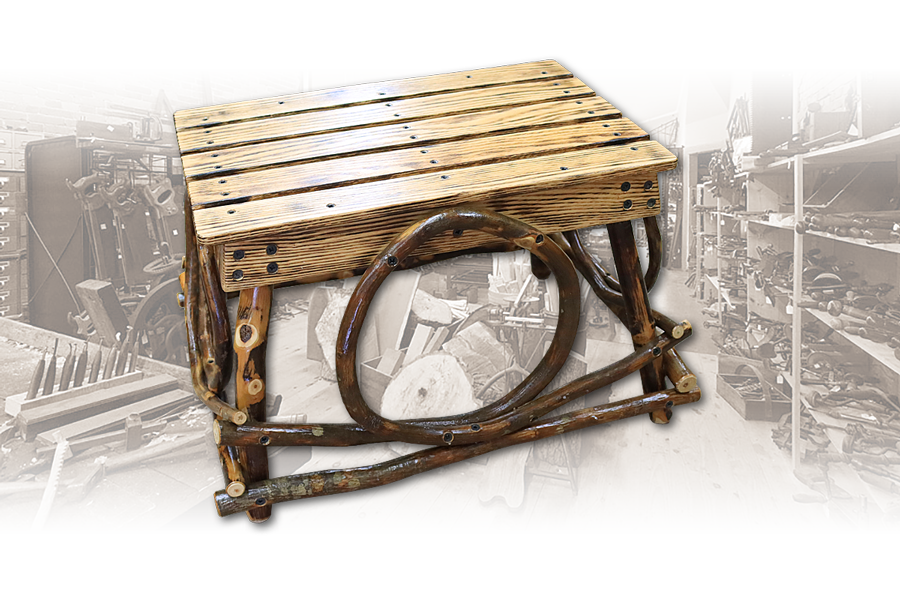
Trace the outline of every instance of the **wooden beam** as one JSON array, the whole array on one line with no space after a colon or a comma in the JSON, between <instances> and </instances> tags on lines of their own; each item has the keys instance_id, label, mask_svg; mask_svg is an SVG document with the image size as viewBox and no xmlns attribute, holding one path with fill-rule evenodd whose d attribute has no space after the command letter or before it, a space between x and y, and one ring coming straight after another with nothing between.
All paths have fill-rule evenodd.
<instances>
[{"instance_id":1,"label":"wooden beam","mask_svg":"<svg viewBox=\"0 0 900 600\"><path fill-rule=\"evenodd\" d=\"M78 397L18 413L17 420L21 432L27 439L31 439L38 433L111 410L176 388L178 381L166 375L157 375L135 382L100 391L87 397Z\"/></svg>"},{"instance_id":2,"label":"wooden beam","mask_svg":"<svg viewBox=\"0 0 900 600\"><path fill-rule=\"evenodd\" d=\"M85 280L75 286L78 295L89 315L92 323L99 336L110 342L117 339L116 334L125 334L128 324L128 320L120 303L114 287L110 282L97 280Z\"/></svg>"},{"instance_id":3,"label":"wooden beam","mask_svg":"<svg viewBox=\"0 0 900 600\"><path fill-rule=\"evenodd\" d=\"M150 421L181 407L200 402L195 400L192 393L179 390L171 390L151 396L112 410L44 431L36 436L37 441L47 444L54 444L57 434L73 442L80 439L95 436L112 431L121 431L124 437L125 421L130 414L138 414L144 422Z\"/></svg>"},{"instance_id":4,"label":"wooden beam","mask_svg":"<svg viewBox=\"0 0 900 600\"><path fill-rule=\"evenodd\" d=\"M41 396L28 400L24 392L7 398L5 408L6 414L15 417L22 411L50 405L62 401L80 397L84 397L99 391L116 387L120 385L136 382L144 378L144 372L132 372L108 379L85 385L79 388L74 388L63 391L58 391L45 396Z\"/></svg>"}]
</instances>

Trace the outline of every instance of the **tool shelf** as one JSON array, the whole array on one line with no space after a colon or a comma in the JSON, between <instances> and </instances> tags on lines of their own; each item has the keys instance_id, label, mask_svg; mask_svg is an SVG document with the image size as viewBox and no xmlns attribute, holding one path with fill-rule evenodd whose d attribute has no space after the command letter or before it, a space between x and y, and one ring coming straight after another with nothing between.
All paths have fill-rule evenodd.
<instances>
[{"instance_id":1,"label":"tool shelf","mask_svg":"<svg viewBox=\"0 0 900 600\"><path fill-rule=\"evenodd\" d=\"M869 283L888 282L900 288L900 261L890 257L900 255L900 243L883 243L811 230L799 233L794 225L803 221L805 210L804 200L809 197L811 184L821 172L850 163L876 162L900 164L900 127L868 138L833 145L775 161L763 168L753 168L748 178L779 189L780 193L767 198L769 210L773 210L775 217L746 219L755 236L762 236L781 252L793 249L794 256L798 257L813 249L854 261ZM837 452L841 452L845 433L833 427L843 427L850 422L835 418L811 407L803 395L825 387L800 385L802 334L802 324L813 318L832 328L835 319L825 311L799 306L800 302L809 298L809 291L803 279L804 260L793 260L793 288L783 290L786 299L782 319L791 324L791 366L782 375L792 400L792 439L800 439L800 407L806 406L813 418L825 427L826 434ZM889 346L835 328L835 333L863 352L870 360L871 368L889 382L883 392L896 394L900 389L900 363ZM896 507L898 500L896 496L863 480L855 469L847 464L829 464L829 472L842 487L871 501L873 506L883 513ZM792 463L796 472L803 464L799 444L792 444ZM854 197L859 210L866 210L867 197ZM785 204L791 204L793 215L784 213ZM775 206L772 200L782 195L781 206ZM750 208L748 199L748 210L759 210L759 206ZM755 310L752 299L748 310ZM790 188L784 188L789 177ZM754 285L748 281L748 289Z\"/></svg>"}]
</instances>

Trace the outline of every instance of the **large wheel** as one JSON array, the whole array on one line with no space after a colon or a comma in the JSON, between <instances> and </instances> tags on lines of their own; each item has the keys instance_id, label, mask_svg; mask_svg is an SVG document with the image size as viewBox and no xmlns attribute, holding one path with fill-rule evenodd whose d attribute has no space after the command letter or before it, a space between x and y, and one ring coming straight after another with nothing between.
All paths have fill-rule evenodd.
<instances>
[{"instance_id":1,"label":"large wheel","mask_svg":"<svg viewBox=\"0 0 900 600\"><path fill-rule=\"evenodd\" d=\"M184 365L188 364L187 344L183 309L178 305L177 296L181 291L180 281L176 278L165 281L154 287L138 305L131 317L130 324L136 331L141 342L142 352L157 360Z\"/></svg>"}]
</instances>

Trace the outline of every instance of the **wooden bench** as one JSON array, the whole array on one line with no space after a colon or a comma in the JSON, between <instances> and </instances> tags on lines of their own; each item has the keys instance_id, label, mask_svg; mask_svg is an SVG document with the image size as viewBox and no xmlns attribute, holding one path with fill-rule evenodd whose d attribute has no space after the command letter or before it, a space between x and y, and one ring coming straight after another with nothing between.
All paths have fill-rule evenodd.
<instances>
[{"instance_id":1,"label":"wooden bench","mask_svg":"<svg viewBox=\"0 0 900 600\"><path fill-rule=\"evenodd\" d=\"M305 282L331 278L337 273L366 268L385 245L412 222L436 209L474 203L524 220L548 233L655 215L659 212L657 173L675 167L676 158L555 61L374 84L180 112L175 117L198 241L221 249L220 278L226 291L298 280ZM493 241L485 234L456 238L447 234L425 244L418 253L431 254L481 246Z\"/></svg>"},{"instance_id":2,"label":"wooden bench","mask_svg":"<svg viewBox=\"0 0 900 600\"><path fill-rule=\"evenodd\" d=\"M353 469L341 474L349 483L316 483L322 474L269 479L264 445L345 445L392 440L438 444L436 466L467 456L546 434L536 420L561 402L538 394L561 367L570 349L579 311L575 267L632 332L636 350L626 363L594 374L586 388L640 369L646 396L616 408L616 419L638 412L651 413L657 422L667 422L670 404L696 400L695 380L673 349L692 329L651 310L646 295L661 267L661 242L656 217L660 210L659 172L675 168L676 158L555 60L370 84L180 111L174 116L188 190L186 208L188 247L183 285L195 390L217 415L217 436L229 486L215 498L221 515L246 510L254 521L267 519L273 502L378 485ZM533 374L505 398L476 413L417 423L386 420L369 408L357 390L355 342L368 302L388 273L468 252L506 251L520 248L531 250L534 274L543 279L552 271L560 285L560 320L554 344ZM338 378L345 405L359 426L279 426L264 423L265 338L273 286L321 281L364 274L345 315L337 348ZM616 279L583 249L574 230L607 224L619 275ZM630 221L643 218L651 245L647 274L641 274ZM237 399L233 407L219 397L231 367L232 350L237 359ZM224 306L225 292L241 292L234 341ZM419 467L381 467L379 473L413 474ZM665 391L666 373L678 386Z\"/></svg>"}]
</instances>

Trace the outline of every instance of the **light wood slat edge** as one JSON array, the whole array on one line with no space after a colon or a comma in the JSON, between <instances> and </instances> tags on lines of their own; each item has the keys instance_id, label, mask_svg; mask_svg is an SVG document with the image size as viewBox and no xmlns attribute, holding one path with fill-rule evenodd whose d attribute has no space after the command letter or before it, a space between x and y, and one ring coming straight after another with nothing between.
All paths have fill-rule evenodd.
<instances>
[{"instance_id":1,"label":"light wood slat edge","mask_svg":"<svg viewBox=\"0 0 900 600\"><path fill-rule=\"evenodd\" d=\"M177 137L181 155L224 148L253 145L263 142L331 132L361 129L394 123L402 125L436 117L483 111L495 108L518 106L594 96L594 91L578 79L572 78L557 82L535 82L505 86L501 95L493 89L475 90L368 105L356 106L309 114L291 115L269 120L221 125L218 129L194 129L178 132Z\"/></svg>"},{"instance_id":2,"label":"light wood slat edge","mask_svg":"<svg viewBox=\"0 0 900 600\"><path fill-rule=\"evenodd\" d=\"M648 134L628 119L615 120L528 131L435 144L419 148L411 148L332 160L325 163L311 163L234 175L227 177L194 181L188 184L193 208L198 209L256 201L263 199L410 176L431 172L445 172L478 165L495 164L528 158L646 140Z\"/></svg>"},{"instance_id":3,"label":"light wood slat edge","mask_svg":"<svg viewBox=\"0 0 900 600\"><path fill-rule=\"evenodd\" d=\"M446 206L477 201L507 193L529 193L540 189L569 187L616 176L621 172L652 169L666 170L674 167L677 158L656 142L648 141L624 146L615 146L513 161L506 163L464 168L446 173L435 173L274 198L228 207L217 207L194 211L197 235L201 243L212 244L264 235L272 235L299 227L307 229L344 224L351 225L367 218L366 213L384 211L407 212L417 203L434 202Z\"/></svg>"},{"instance_id":4,"label":"light wood slat edge","mask_svg":"<svg viewBox=\"0 0 900 600\"><path fill-rule=\"evenodd\" d=\"M621 112L599 96L496 109L428 119L413 123L408 130L399 124L372 127L367 129L327 133L260 143L252 145L188 154L182 157L185 176L189 181L279 167L428 145L438 142L459 140L603 120L622 118ZM416 133L417 139L410 139L410 133Z\"/></svg>"},{"instance_id":5,"label":"light wood slat edge","mask_svg":"<svg viewBox=\"0 0 900 600\"><path fill-rule=\"evenodd\" d=\"M549 80L572 77L571 73L554 60L545 60L520 64L369 83L210 106L177 111L174 115L177 130L213 126L221 124L268 118L319 110L324 110L406 98L437 94L466 89L475 89L529 81Z\"/></svg>"},{"instance_id":6,"label":"light wood slat edge","mask_svg":"<svg viewBox=\"0 0 900 600\"><path fill-rule=\"evenodd\" d=\"M294 282L322 281L353 276L353 269L365 269L391 240L410 225L438 209L437 202L412 208L406 213L374 222L370 220L350 227L337 225L317 230L298 229L283 233L224 244L220 273L224 289L231 291L246 287ZM659 213L658 169L644 170L639 169L604 180L571 187L544 189L526 194L518 193L506 194L474 203L463 203L494 210L523 220L546 233L591 227L611 222L654 216ZM413 255L421 256L486 246L501 240L482 232L466 231L458 238L447 232L423 244ZM242 270L242 279L236 282L234 275L236 269ZM243 259L235 260L234 253L237 249L243 252ZM628 191L623 191L621 185L625 182L632 184ZM632 208L624 209L624 200L631 200ZM275 254L269 254L267 247L274 244ZM269 272L270 263L278 266L274 273ZM652 187L645 189L643 183L650 180Z\"/></svg>"}]
</instances>

